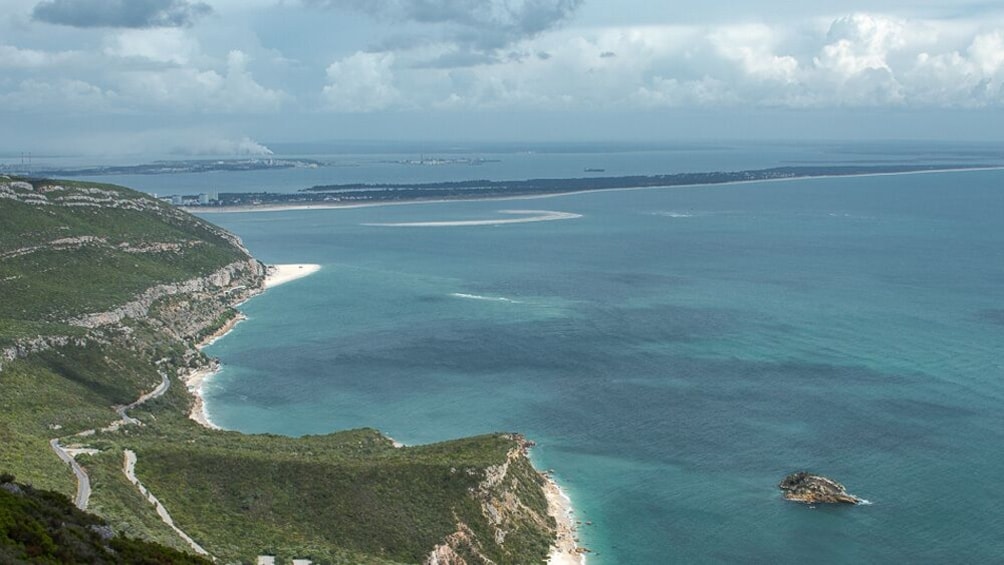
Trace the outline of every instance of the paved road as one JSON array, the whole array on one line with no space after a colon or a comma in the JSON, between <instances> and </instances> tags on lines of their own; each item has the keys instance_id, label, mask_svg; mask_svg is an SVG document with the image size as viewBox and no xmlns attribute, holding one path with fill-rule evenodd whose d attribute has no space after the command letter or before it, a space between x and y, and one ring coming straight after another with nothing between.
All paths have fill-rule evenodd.
<instances>
[{"instance_id":1,"label":"paved road","mask_svg":"<svg viewBox=\"0 0 1004 565\"><path fill-rule=\"evenodd\" d=\"M77 481L77 490L74 503L80 510L86 510L91 492L91 487L87 473L76 461L74 457L64 449L60 443L59 438L50 440L50 446L60 459L69 465L75 474ZM127 411L137 407L148 401L162 396L170 388L170 379L166 374L162 374L162 382L152 391L143 395L134 402L126 406L115 409L121 419L112 425L136 424L140 421L128 416ZM88 430L77 435L82 436L94 434L94 430Z\"/></svg>"},{"instance_id":2,"label":"paved road","mask_svg":"<svg viewBox=\"0 0 1004 565\"><path fill-rule=\"evenodd\" d=\"M70 454L66 452L60 444L58 438L50 440L50 445L57 455L57 456L71 467L77 479L77 490L74 503L80 510L86 510L91 492L91 488L88 476L86 472L76 461Z\"/></svg>"},{"instance_id":3,"label":"paved road","mask_svg":"<svg viewBox=\"0 0 1004 565\"><path fill-rule=\"evenodd\" d=\"M141 405L150 400L155 399L165 394L170 387L170 380L166 374L161 374L162 378L162 382L152 391L141 396L131 404L117 408L116 411L121 419L119 424L137 424L139 421L127 415L127 411L131 410Z\"/></svg>"}]
</instances>

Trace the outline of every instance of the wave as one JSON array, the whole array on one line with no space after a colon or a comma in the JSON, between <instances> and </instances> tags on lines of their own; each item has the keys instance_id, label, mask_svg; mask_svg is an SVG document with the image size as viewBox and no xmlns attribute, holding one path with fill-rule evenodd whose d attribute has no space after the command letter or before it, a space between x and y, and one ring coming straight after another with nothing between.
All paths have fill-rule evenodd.
<instances>
[{"instance_id":1,"label":"wave","mask_svg":"<svg viewBox=\"0 0 1004 565\"><path fill-rule=\"evenodd\" d=\"M656 211L649 213L652 215L673 218L688 218L695 217L695 214L689 213L680 212L672 211Z\"/></svg>"},{"instance_id":2,"label":"wave","mask_svg":"<svg viewBox=\"0 0 1004 565\"><path fill-rule=\"evenodd\" d=\"M499 297L487 296L463 293L451 293L451 296L458 298L476 300L519 304L520 302L516 300L504 297Z\"/></svg>"}]
</instances>

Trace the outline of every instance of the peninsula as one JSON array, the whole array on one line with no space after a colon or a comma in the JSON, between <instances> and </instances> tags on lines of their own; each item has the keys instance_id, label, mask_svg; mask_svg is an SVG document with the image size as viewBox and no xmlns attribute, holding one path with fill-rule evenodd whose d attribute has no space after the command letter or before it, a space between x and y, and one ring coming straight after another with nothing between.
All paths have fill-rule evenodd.
<instances>
[{"instance_id":1,"label":"peninsula","mask_svg":"<svg viewBox=\"0 0 1004 565\"><path fill-rule=\"evenodd\" d=\"M400 446L374 429L361 429L297 438L210 429L189 418L199 400L185 387L187 378L214 365L199 346L223 333L241 316L235 306L264 290L269 269L251 256L235 235L145 194L113 185L0 176L0 353L0 471L6 491L26 490L10 481L60 493L97 518L75 517L76 522L96 525L93 551L106 551L112 537L157 543L201 563L200 556L226 563L253 563L262 555L284 564L295 558L321 563L395 564L400 563L509 564L545 562L557 546L576 559L576 545L569 542L570 517L547 497L554 484L533 468L526 453L532 443L517 433L498 433L420 446ZM273 270L271 284L287 281L314 268L307 264ZM20 504L17 493L0 504ZM68 534L59 531L47 533L52 540Z\"/></svg>"},{"instance_id":2,"label":"peninsula","mask_svg":"<svg viewBox=\"0 0 1004 565\"><path fill-rule=\"evenodd\" d=\"M603 176L517 180L475 180L420 183L356 183L313 186L291 193L257 192L221 192L213 202L191 202L191 208L208 211L212 209L296 207L310 208L443 200L460 200L546 196L591 191L712 185L805 178L896 174L983 169L1000 165L943 164L836 165L798 166L736 171L663 174L659 175Z\"/></svg>"}]
</instances>

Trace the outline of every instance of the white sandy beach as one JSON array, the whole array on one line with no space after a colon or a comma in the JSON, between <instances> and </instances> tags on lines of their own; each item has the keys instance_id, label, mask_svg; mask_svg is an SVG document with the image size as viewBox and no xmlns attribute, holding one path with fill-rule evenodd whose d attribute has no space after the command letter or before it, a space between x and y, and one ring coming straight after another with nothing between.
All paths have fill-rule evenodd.
<instances>
[{"instance_id":1,"label":"white sandy beach","mask_svg":"<svg viewBox=\"0 0 1004 565\"><path fill-rule=\"evenodd\" d=\"M558 535L555 543L548 558L548 565L585 565L586 561L585 550L578 545L577 532L570 498L566 495L553 479L545 474L546 483L545 488L545 493L548 504L548 512L557 522Z\"/></svg>"},{"instance_id":2,"label":"white sandy beach","mask_svg":"<svg viewBox=\"0 0 1004 565\"><path fill-rule=\"evenodd\" d=\"M316 264L280 264L268 266L264 287L267 289L310 275L320 270L321 266Z\"/></svg>"},{"instance_id":3,"label":"white sandy beach","mask_svg":"<svg viewBox=\"0 0 1004 565\"><path fill-rule=\"evenodd\" d=\"M219 366L215 364L213 366L206 368L195 370L186 375L184 379L187 389L192 395L195 401L189 416L194 421L207 428L220 430L221 428L210 420L205 410L205 405L202 393L202 388L206 380L213 375L219 370Z\"/></svg>"}]
</instances>

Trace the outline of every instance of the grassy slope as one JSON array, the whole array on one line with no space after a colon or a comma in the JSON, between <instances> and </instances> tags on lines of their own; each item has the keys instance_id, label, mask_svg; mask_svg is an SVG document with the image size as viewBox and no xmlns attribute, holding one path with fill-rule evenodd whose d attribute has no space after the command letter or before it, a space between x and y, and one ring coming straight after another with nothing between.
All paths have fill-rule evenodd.
<instances>
[{"instance_id":1,"label":"grassy slope","mask_svg":"<svg viewBox=\"0 0 1004 565\"><path fill-rule=\"evenodd\" d=\"M96 516L77 510L64 495L13 483L13 476L0 476L0 562L7 564L85 563L96 564L168 564L203 565L211 562L172 549L120 536L110 537L104 521Z\"/></svg>"},{"instance_id":2,"label":"grassy slope","mask_svg":"<svg viewBox=\"0 0 1004 565\"><path fill-rule=\"evenodd\" d=\"M78 458L92 476L91 508L111 521L117 530L187 551L183 542L162 523L121 473L124 448L138 453L137 475L168 508L178 524L218 558L251 561L257 553L272 552L284 558L309 557L324 563L418 563L462 521L483 541L494 537L478 502L468 495L483 477L484 468L502 462L518 442L507 436L486 436L399 450L372 429L297 439L266 435L253 436L202 429L185 417L192 401L176 378L168 394L130 413L146 424L85 438L100 454ZM114 246L88 246L61 252L42 252L0 260L0 344L35 335L82 335L82 330L63 326L61 319L115 306L151 285L205 274L244 255L204 222L169 211L153 214L168 226L164 228L139 212L79 208L53 211L41 206L20 207L9 200L0 200L0 249L14 249L72 236L99 235L115 243L169 242L196 239L205 242L180 252L125 255ZM161 381L152 361L169 358L160 368L172 375L190 347L144 321L129 320L127 328L102 329L103 345L65 346L4 365L0 378L0 466L30 483L71 495L76 487L72 475L50 450L47 441L87 429L100 428L117 418L111 406L130 402ZM498 563L540 562L552 541L548 529L527 521L501 547L489 542L479 549ZM511 486L524 503L543 515L546 506L537 475L524 459L513 466ZM175 306L171 297L150 310L156 315ZM216 303L221 321L231 314ZM107 266L116 265L114 276L105 276ZM12 238L8 225L21 232Z\"/></svg>"}]
</instances>

